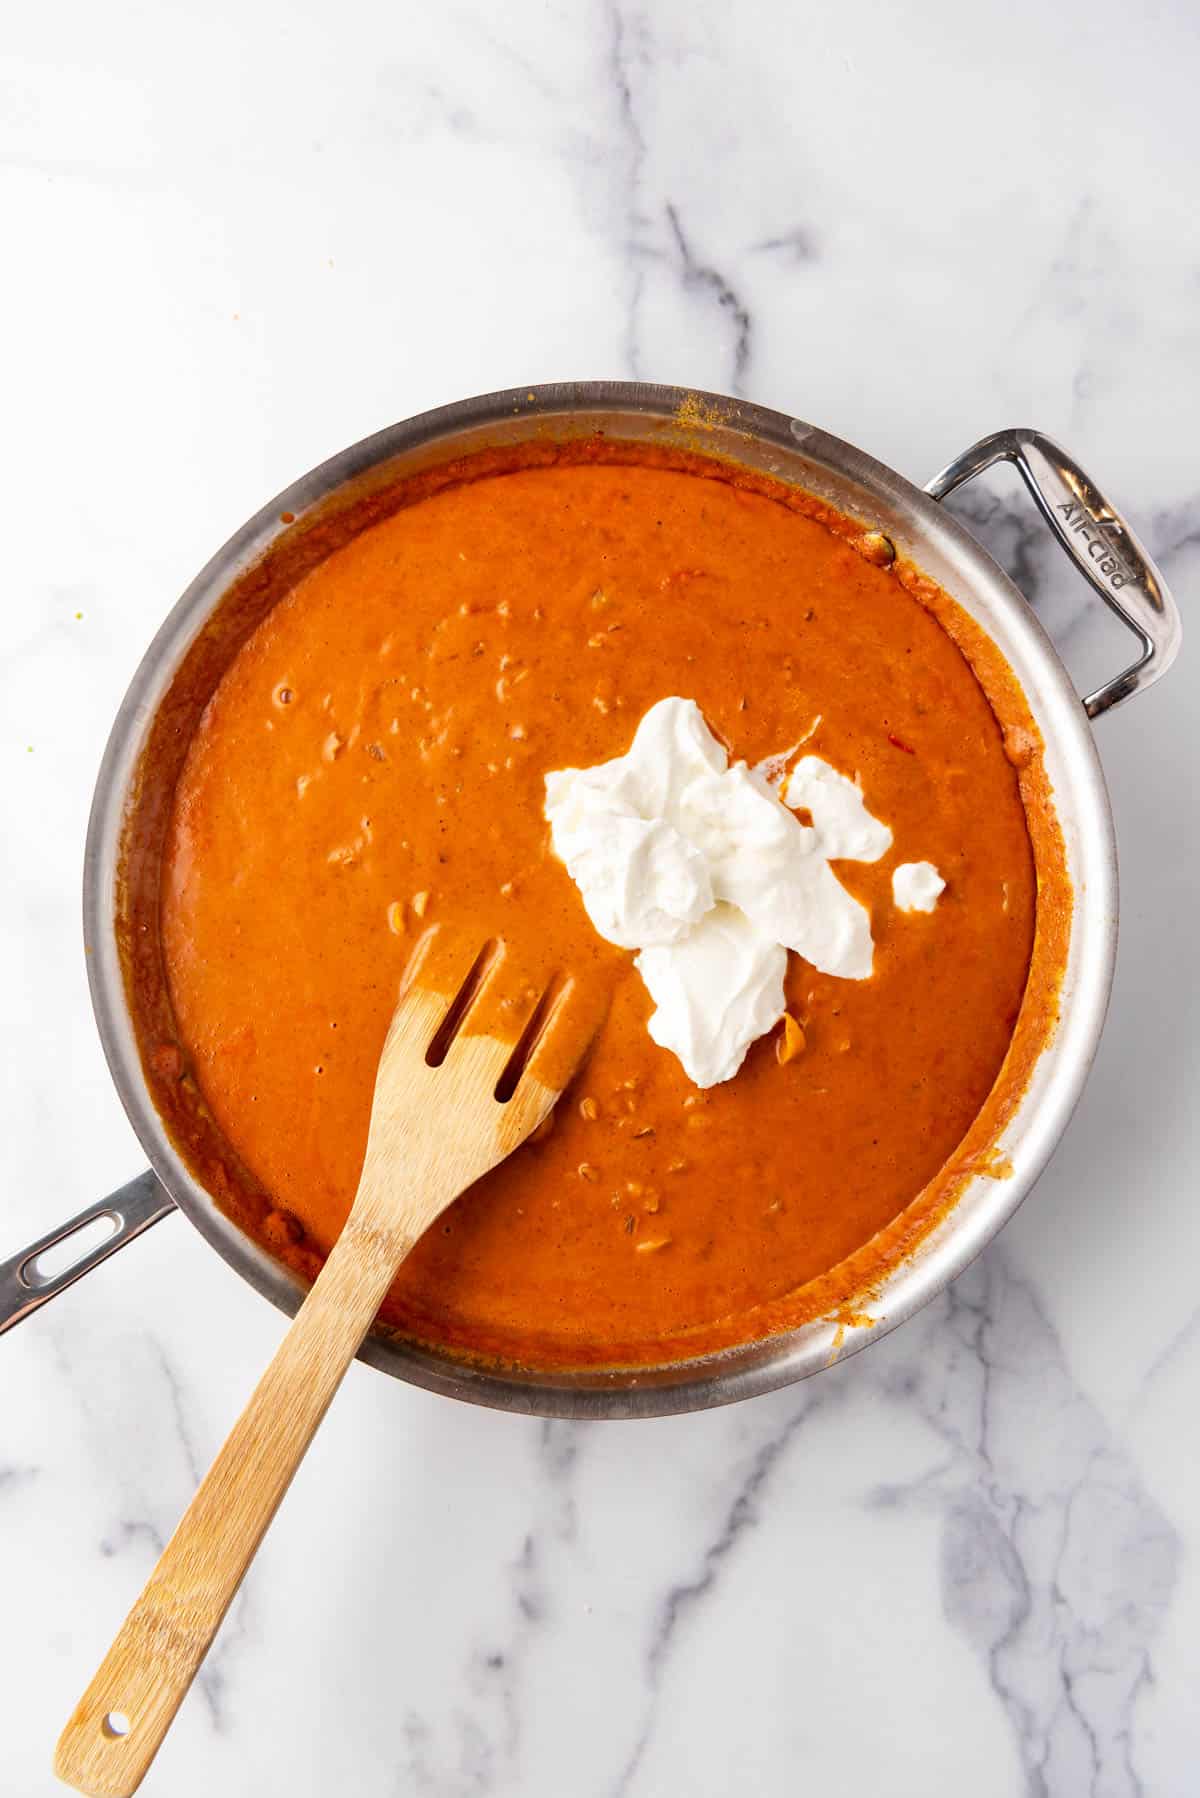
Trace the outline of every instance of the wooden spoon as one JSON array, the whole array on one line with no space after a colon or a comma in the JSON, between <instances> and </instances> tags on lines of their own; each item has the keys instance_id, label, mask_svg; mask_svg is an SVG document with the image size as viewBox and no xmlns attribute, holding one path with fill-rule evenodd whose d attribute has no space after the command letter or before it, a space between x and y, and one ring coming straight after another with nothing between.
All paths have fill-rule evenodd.
<instances>
[{"instance_id":1,"label":"wooden spoon","mask_svg":"<svg viewBox=\"0 0 1200 1798\"><path fill-rule=\"evenodd\" d=\"M59 1740L54 1765L59 1778L93 1798L128 1798L140 1784L350 1363L404 1259L423 1232L465 1189L511 1153L546 1119L588 1044L571 983L543 997L515 979L509 958L495 945L477 955L448 933L431 932L390 1025L378 1070L363 1170L347 1223L267 1370L210 1469Z\"/></svg>"}]
</instances>

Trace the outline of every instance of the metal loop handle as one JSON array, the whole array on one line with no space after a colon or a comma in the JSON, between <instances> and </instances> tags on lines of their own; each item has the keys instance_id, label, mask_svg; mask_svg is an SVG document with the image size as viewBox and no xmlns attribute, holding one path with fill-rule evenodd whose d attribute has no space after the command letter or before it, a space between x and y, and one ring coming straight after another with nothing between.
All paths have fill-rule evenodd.
<instances>
[{"instance_id":1,"label":"metal loop handle","mask_svg":"<svg viewBox=\"0 0 1200 1798\"><path fill-rule=\"evenodd\" d=\"M1173 663L1181 644L1182 626L1178 608L1161 574L1131 528L1074 460L1048 437L1030 428L1013 428L985 437L949 464L926 485L925 491L940 501L961 484L1000 460L1015 463L1041 512L1081 573L1141 643L1142 653L1132 665L1083 700L1088 717L1094 719L1161 677Z\"/></svg>"},{"instance_id":2,"label":"metal loop handle","mask_svg":"<svg viewBox=\"0 0 1200 1798\"><path fill-rule=\"evenodd\" d=\"M152 1172L148 1170L104 1200L97 1202L0 1265L0 1335L16 1324L174 1209L174 1202ZM107 1235L57 1272L41 1274L36 1263L45 1252L101 1220L112 1225Z\"/></svg>"}]
</instances>

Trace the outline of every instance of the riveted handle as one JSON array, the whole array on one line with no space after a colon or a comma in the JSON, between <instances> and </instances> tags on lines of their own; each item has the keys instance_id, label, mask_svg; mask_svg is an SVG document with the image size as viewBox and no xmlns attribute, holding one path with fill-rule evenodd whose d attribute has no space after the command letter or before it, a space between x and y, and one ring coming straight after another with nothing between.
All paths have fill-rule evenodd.
<instances>
[{"instance_id":1,"label":"riveted handle","mask_svg":"<svg viewBox=\"0 0 1200 1798\"><path fill-rule=\"evenodd\" d=\"M955 488L1000 460L1014 463L1055 535L1092 587L1141 643L1141 654L1129 667L1083 699L1088 716L1094 719L1162 677L1179 653L1182 629L1178 607L1159 570L1127 522L1073 458L1044 434L1024 427L996 432L972 446L927 483L925 491L941 501Z\"/></svg>"},{"instance_id":2,"label":"riveted handle","mask_svg":"<svg viewBox=\"0 0 1200 1798\"><path fill-rule=\"evenodd\" d=\"M173 1201L150 1169L117 1191L95 1203L0 1264L0 1334L6 1331L108 1258L111 1254L175 1209Z\"/></svg>"}]
</instances>

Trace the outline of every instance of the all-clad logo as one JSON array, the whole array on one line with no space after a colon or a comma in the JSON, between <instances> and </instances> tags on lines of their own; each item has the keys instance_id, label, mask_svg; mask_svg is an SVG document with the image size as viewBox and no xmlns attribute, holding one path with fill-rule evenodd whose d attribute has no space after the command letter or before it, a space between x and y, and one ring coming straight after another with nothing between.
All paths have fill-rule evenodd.
<instances>
[{"instance_id":1,"label":"all-clad logo","mask_svg":"<svg viewBox=\"0 0 1200 1798\"><path fill-rule=\"evenodd\" d=\"M1105 576L1114 591L1118 590L1133 577L1130 569L1123 563L1101 527L1080 503L1072 500L1058 505L1056 509L1063 517L1064 528L1068 527L1085 538L1089 558L1095 562L1100 573Z\"/></svg>"}]
</instances>

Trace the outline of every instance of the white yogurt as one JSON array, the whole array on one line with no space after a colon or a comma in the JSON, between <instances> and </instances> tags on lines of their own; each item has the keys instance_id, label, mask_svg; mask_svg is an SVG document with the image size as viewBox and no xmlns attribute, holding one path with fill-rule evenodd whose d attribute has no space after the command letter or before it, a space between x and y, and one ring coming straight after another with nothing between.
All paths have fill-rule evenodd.
<instances>
[{"instance_id":1,"label":"white yogurt","mask_svg":"<svg viewBox=\"0 0 1200 1798\"><path fill-rule=\"evenodd\" d=\"M902 911L932 913L946 884L933 864L927 861L900 864L895 868L892 878L893 895L896 906Z\"/></svg>"},{"instance_id":2,"label":"white yogurt","mask_svg":"<svg viewBox=\"0 0 1200 1798\"><path fill-rule=\"evenodd\" d=\"M709 1087L736 1074L749 1045L783 1015L786 951L790 948L827 974L862 980L872 974L873 946L869 913L841 885L829 865L830 859L877 860L891 845L891 832L867 811L859 787L815 756L803 757L786 785L789 804L808 808L813 824L802 825L761 775L740 762L731 767L694 701L673 697L660 701L643 716L628 754L589 769L560 770L547 776L545 808L555 852L567 866L596 930L610 942L640 951L636 964L657 1007L648 1025L653 1039L676 1054L696 1086Z\"/></svg>"}]
</instances>

